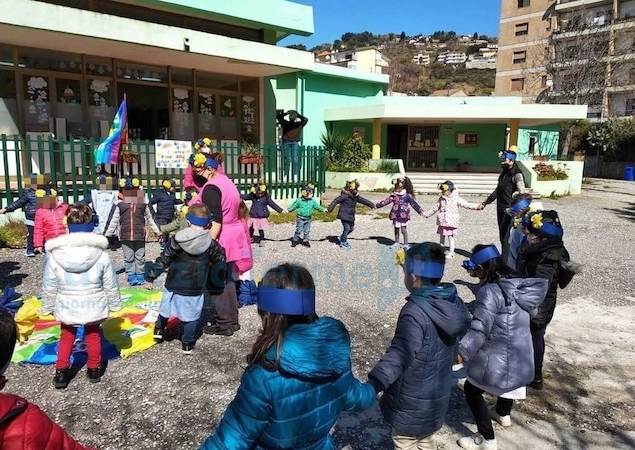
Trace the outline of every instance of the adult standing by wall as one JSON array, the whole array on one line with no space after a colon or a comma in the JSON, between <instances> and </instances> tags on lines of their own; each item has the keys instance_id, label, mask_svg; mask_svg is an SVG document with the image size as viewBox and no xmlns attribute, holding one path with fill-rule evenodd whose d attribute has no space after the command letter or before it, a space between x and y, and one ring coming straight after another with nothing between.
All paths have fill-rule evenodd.
<instances>
[{"instance_id":1,"label":"adult standing by wall","mask_svg":"<svg viewBox=\"0 0 635 450\"><path fill-rule=\"evenodd\" d=\"M197 169L197 174L206 178L207 182L201 189L201 193L192 203L201 203L206 205L212 216L212 226L210 230L212 238L217 240L225 250L227 265L227 276L225 288L221 295L214 297L215 303L213 308L210 299L206 299L203 313L205 322L204 331L208 334L216 334L229 336L240 329L238 317L238 306L235 282L235 277L238 271L236 265L247 260L251 261L252 255L251 245L239 217L239 209L241 201L240 193L234 184L224 173L219 170L221 166L217 159L209 157L203 166ZM210 323L212 314L215 324ZM250 269L241 266L242 271Z\"/></svg>"},{"instance_id":2,"label":"adult standing by wall","mask_svg":"<svg viewBox=\"0 0 635 450\"><path fill-rule=\"evenodd\" d=\"M496 188L481 205L481 209L496 200L499 235L503 257L506 257L508 250L508 239L513 217L505 211L511 207L513 198L516 193L523 193L525 189L525 184L522 172L516 163L518 147L512 145L509 149L504 151L499 154L501 161L500 165L502 169L498 179L498 183Z\"/></svg>"},{"instance_id":3,"label":"adult standing by wall","mask_svg":"<svg viewBox=\"0 0 635 450\"><path fill-rule=\"evenodd\" d=\"M289 166L291 166L292 174L294 181L298 180L301 167L301 162L299 144L302 139L302 130L308 122L308 118L294 110L290 110L287 112L280 110L277 115L277 120L282 128L282 150L284 175L289 174Z\"/></svg>"}]
</instances>

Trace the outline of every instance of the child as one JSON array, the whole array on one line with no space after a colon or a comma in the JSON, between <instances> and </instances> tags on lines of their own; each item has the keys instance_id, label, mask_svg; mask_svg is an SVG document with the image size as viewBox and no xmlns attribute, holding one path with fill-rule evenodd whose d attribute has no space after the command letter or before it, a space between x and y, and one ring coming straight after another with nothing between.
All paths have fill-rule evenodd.
<instances>
[{"instance_id":1,"label":"child","mask_svg":"<svg viewBox=\"0 0 635 450\"><path fill-rule=\"evenodd\" d=\"M77 327L84 325L84 337L87 348L87 374L90 382L95 383L101 380L101 340L100 323L108 317L109 312L120 309L120 296L116 275L107 252L108 242L104 236L94 234L93 210L87 205L79 203L68 208L67 221L70 233L46 242L47 259L43 277L43 304L40 314L45 315L54 312L56 318L61 324L61 336L59 341L55 375L53 383L56 389L65 389L71 378L70 363Z\"/></svg>"},{"instance_id":2,"label":"child","mask_svg":"<svg viewBox=\"0 0 635 450\"><path fill-rule=\"evenodd\" d=\"M511 426L511 411L514 399L525 399L525 387L533 377L532 342L529 330L530 318L544 297L547 287L547 281L535 278L516 278L507 267L495 246L476 245L473 250L471 259L465 261L463 265L471 275L479 279L480 287L477 293L471 326L460 342L457 362L465 364L467 375L464 390L466 401L475 419L478 432L470 436L460 438L457 443L460 447L473 450L488 449L495 450L497 446L491 417L505 428ZM484 392L498 397L495 409L490 412L483 397Z\"/></svg>"},{"instance_id":3,"label":"child","mask_svg":"<svg viewBox=\"0 0 635 450\"><path fill-rule=\"evenodd\" d=\"M542 278L548 280L548 288L538 309L538 313L531 319L531 333L533 342L535 379L528 386L538 390L543 389L543 376L542 372L545 347L544 338L546 328L552 319L556 307L558 287L565 288L580 268L577 264L570 262L570 256L562 241L563 229L556 210L531 212L523 218L523 225L527 238L519 253L521 261L519 267L519 271L522 276Z\"/></svg>"},{"instance_id":4,"label":"child","mask_svg":"<svg viewBox=\"0 0 635 450\"><path fill-rule=\"evenodd\" d=\"M117 176L113 176L103 173L98 176L96 180L96 189L91 190L91 195L90 199L93 210L98 218L98 222L95 227L95 233L103 235L112 208L119 202L118 193L119 180ZM120 248L120 244L115 236L109 237L109 248L113 250Z\"/></svg>"},{"instance_id":5,"label":"child","mask_svg":"<svg viewBox=\"0 0 635 450\"><path fill-rule=\"evenodd\" d=\"M348 235L354 230L356 209L358 202L372 209L376 208L373 202L358 195L359 183L357 180L347 181L345 188L337 198L334 199L327 209L330 213L339 203L338 219L341 221L343 230L339 240L339 244L341 248L350 249L351 247L347 239Z\"/></svg>"},{"instance_id":6,"label":"child","mask_svg":"<svg viewBox=\"0 0 635 450\"><path fill-rule=\"evenodd\" d=\"M314 192L314 187L310 184L306 184L301 191L301 198L295 200L288 209L289 213L297 209L296 230L292 240L292 247L296 247L300 243L306 247L310 247L309 239L312 217L315 209L324 213L327 209L323 207L313 198Z\"/></svg>"},{"instance_id":7,"label":"child","mask_svg":"<svg viewBox=\"0 0 635 450\"><path fill-rule=\"evenodd\" d=\"M45 188L36 190L36 196L37 208L35 216L34 239L35 252L42 252L47 241L54 238L67 233L66 222L65 222L68 205L62 201L58 201L57 192L51 185Z\"/></svg>"},{"instance_id":8,"label":"child","mask_svg":"<svg viewBox=\"0 0 635 450\"><path fill-rule=\"evenodd\" d=\"M270 270L265 274L258 292L258 312L262 321L262 330L247 358L248 366L243 375L236 396L228 407L214 434L200 447L205 450L249 448L274 449L335 449L330 432L341 412L361 410L374 405L375 393L371 386L360 383L351 373L350 338L343 323L330 317L318 318L315 312L315 287L312 276L304 267L288 264L283 264Z\"/></svg>"},{"instance_id":9,"label":"child","mask_svg":"<svg viewBox=\"0 0 635 450\"><path fill-rule=\"evenodd\" d=\"M23 189L18 200L7 206L6 208L0 209L0 214L10 213L18 209L23 209L25 216L25 224L27 228L27 247L25 253L27 257L35 257L34 240L34 233L35 219L37 207L36 195L35 194L37 189L47 187L50 183L50 177L47 175L42 175L32 174L30 181L30 187L27 189Z\"/></svg>"},{"instance_id":10,"label":"child","mask_svg":"<svg viewBox=\"0 0 635 450\"><path fill-rule=\"evenodd\" d=\"M524 227L522 225L522 220L529 211L534 210L541 210L542 206L541 202L534 202L531 194L527 193L515 195L512 201L512 205L507 212L513 219L507 246L507 255L503 254L506 264L514 271L518 271L519 267L519 251L525 239Z\"/></svg>"},{"instance_id":11,"label":"child","mask_svg":"<svg viewBox=\"0 0 635 450\"><path fill-rule=\"evenodd\" d=\"M211 223L211 216L206 206L196 205L189 208L187 215L188 226L171 237L155 264L149 264L146 273L146 280L151 283L167 268L168 272L165 282L165 286L159 310L159 315L155 325L154 337L158 343L163 342L168 319L174 316L181 320L182 330L181 340L183 354L191 355L196 342L198 325L203 305L205 295L219 295L222 291L224 283L220 283L220 290L208 281L216 279L225 281L225 252L218 242L212 239L208 229Z\"/></svg>"},{"instance_id":12,"label":"child","mask_svg":"<svg viewBox=\"0 0 635 450\"><path fill-rule=\"evenodd\" d=\"M376 208L381 208L389 204L393 204L388 218L393 222L394 230L394 245L399 245L399 237L400 229L403 236L404 246L408 245L407 223L410 219L410 207L412 206L418 214L423 215L422 209L415 199L414 189L410 179L407 177L393 180L394 189L392 194L384 200L376 204Z\"/></svg>"},{"instance_id":13,"label":"child","mask_svg":"<svg viewBox=\"0 0 635 450\"><path fill-rule=\"evenodd\" d=\"M176 198L175 193L176 180L169 180L167 179L162 181L161 189L156 190L153 196L150 200L149 204L151 208L156 204L156 211L154 215L155 223L159 226L165 225L169 223L174 219L175 211L175 207L183 203L182 201Z\"/></svg>"},{"instance_id":14,"label":"child","mask_svg":"<svg viewBox=\"0 0 635 450\"><path fill-rule=\"evenodd\" d=\"M277 213L282 213L283 209L273 201L269 195L265 182L254 183L249 193L243 196L243 200L249 200L252 202L249 212L249 234L252 241L262 247L265 236L264 231L270 227L268 219L270 214L269 207L273 208ZM258 231L258 236L254 236L254 231Z\"/></svg>"},{"instance_id":15,"label":"child","mask_svg":"<svg viewBox=\"0 0 635 450\"><path fill-rule=\"evenodd\" d=\"M235 271L233 279L235 280L238 303L239 308L243 306L250 305L255 303L255 293L257 289L255 282L252 280L251 271L253 264L253 255L251 254L235 262ZM244 201L241 201L238 212L239 218L244 228L244 233L248 238L250 234L249 225L249 210Z\"/></svg>"},{"instance_id":16,"label":"child","mask_svg":"<svg viewBox=\"0 0 635 450\"><path fill-rule=\"evenodd\" d=\"M158 236L161 232L153 219L149 207L145 202L143 191L140 187L139 179L130 177L120 180L123 197L122 201L113 207L110 220L106 227L105 236L114 236L119 227L119 238L122 244L124 263L128 284L132 286L145 284L144 270L145 262L145 250L146 226L149 225Z\"/></svg>"},{"instance_id":17,"label":"child","mask_svg":"<svg viewBox=\"0 0 635 450\"><path fill-rule=\"evenodd\" d=\"M20 397L10 394L0 393L0 441L3 449L48 449L81 450L85 448L77 442L35 405ZM7 382L4 373L8 367L15 347L17 331L15 323L11 315L6 311L0 308L0 391L4 388Z\"/></svg>"},{"instance_id":18,"label":"child","mask_svg":"<svg viewBox=\"0 0 635 450\"><path fill-rule=\"evenodd\" d=\"M441 192L441 194L435 206L423 213L424 217L428 218L438 212L437 221L438 228L437 231L440 237L441 246L445 246L446 236L449 244L449 249L446 253L446 258L453 258L455 249L455 236L457 235L460 218L459 213L459 207L475 210L483 210L482 204L471 203L461 198L455 188L454 183L448 180L438 186Z\"/></svg>"}]
</instances>

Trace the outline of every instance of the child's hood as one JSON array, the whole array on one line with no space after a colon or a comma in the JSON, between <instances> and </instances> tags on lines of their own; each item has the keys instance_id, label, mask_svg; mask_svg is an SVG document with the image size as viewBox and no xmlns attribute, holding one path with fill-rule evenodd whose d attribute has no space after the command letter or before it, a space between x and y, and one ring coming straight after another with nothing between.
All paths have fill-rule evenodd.
<instances>
[{"instance_id":1,"label":"child's hood","mask_svg":"<svg viewBox=\"0 0 635 450\"><path fill-rule=\"evenodd\" d=\"M108 240L104 236L92 233L70 233L55 238L46 242L45 247L46 251L66 272L73 273L80 273L88 270L97 263L103 254L104 250L108 248Z\"/></svg>"},{"instance_id":2,"label":"child's hood","mask_svg":"<svg viewBox=\"0 0 635 450\"><path fill-rule=\"evenodd\" d=\"M279 358L281 371L293 376L311 379L323 379L338 376L350 370L351 366L350 359L350 337L343 323L331 317L323 317L312 323L292 325L286 330L280 352ZM266 354L266 359L273 364L276 358L276 347L274 344Z\"/></svg>"},{"instance_id":3,"label":"child's hood","mask_svg":"<svg viewBox=\"0 0 635 450\"><path fill-rule=\"evenodd\" d=\"M408 300L414 303L422 309L434 324L448 336L453 337L458 337L466 331L470 323L470 318L467 309L458 295L456 288L453 284L447 283L443 283L438 286L432 286L421 288L412 293Z\"/></svg>"},{"instance_id":4,"label":"child's hood","mask_svg":"<svg viewBox=\"0 0 635 450\"><path fill-rule=\"evenodd\" d=\"M208 230L199 228L189 227L175 233L174 237L177 242L185 252L191 255L199 255L205 252L209 248L212 243L212 238Z\"/></svg>"},{"instance_id":5,"label":"child's hood","mask_svg":"<svg viewBox=\"0 0 635 450\"><path fill-rule=\"evenodd\" d=\"M523 310L530 312L537 307L544 299L548 289L548 280L540 278L511 278L507 279L500 279L498 282L500 289L504 292L507 299L515 301Z\"/></svg>"}]
</instances>

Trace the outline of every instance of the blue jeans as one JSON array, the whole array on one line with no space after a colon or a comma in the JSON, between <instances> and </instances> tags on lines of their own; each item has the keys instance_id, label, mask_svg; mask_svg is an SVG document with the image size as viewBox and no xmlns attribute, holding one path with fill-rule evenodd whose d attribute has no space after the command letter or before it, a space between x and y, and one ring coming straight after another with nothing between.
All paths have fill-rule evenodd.
<instances>
[{"instance_id":1,"label":"blue jeans","mask_svg":"<svg viewBox=\"0 0 635 450\"><path fill-rule=\"evenodd\" d=\"M301 160L300 156L299 143L294 141L282 141L283 153L283 178L289 174L289 169L291 166L292 176L298 177L300 173L301 167Z\"/></svg>"},{"instance_id":2,"label":"blue jeans","mask_svg":"<svg viewBox=\"0 0 635 450\"><path fill-rule=\"evenodd\" d=\"M26 249L27 253L33 253L34 251L34 238L33 240L34 234L34 226L28 225L27 226L27 247Z\"/></svg>"},{"instance_id":3,"label":"blue jeans","mask_svg":"<svg viewBox=\"0 0 635 450\"><path fill-rule=\"evenodd\" d=\"M298 216L296 220L296 228L295 233L293 239L295 241L301 240L308 241L310 233L311 227L311 218L306 218ZM303 237L302 239L300 238L301 234Z\"/></svg>"},{"instance_id":4,"label":"blue jeans","mask_svg":"<svg viewBox=\"0 0 635 450\"><path fill-rule=\"evenodd\" d=\"M354 224L353 222L345 221L341 221L343 229L342 233L340 237L340 242L345 243L347 242L347 238L350 233L354 230Z\"/></svg>"},{"instance_id":5,"label":"blue jeans","mask_svg":"<svg viewBox=\"0 0 635 450\"><path fill-rule=\"evenodd\" d=\"M195 321L181 322L182 329L181 342L184 344L194 344L196 340L196 334L198 326L199 321L193 320ZM168 318L159 315L155 324L155 328L164 330L168 322Z\"/></svg>"}]
</instances>

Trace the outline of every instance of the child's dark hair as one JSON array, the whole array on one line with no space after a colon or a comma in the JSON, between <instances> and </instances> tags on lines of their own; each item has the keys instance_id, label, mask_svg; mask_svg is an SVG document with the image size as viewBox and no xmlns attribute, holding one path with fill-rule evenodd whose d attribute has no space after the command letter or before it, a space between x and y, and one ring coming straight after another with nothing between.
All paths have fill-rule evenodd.
<instances>
[{"instance_id":1,"label":"child's dark hair","mask_svg":"<svg viewBox=\"0 0 635 450\"><path fill-rule=\"evenodd\" d=\"M446 260L444 247L437 243L429 242L413 245L406 251L406 265L410 261L415 261L436 262L445 265ZM424 282L426 284L438 285L441 281L441 278L426 278L420 277Z\"/></svg>"},{"instance_id":2,"label":"child's dark hair","mask_svg":"<svg viewBox=\"0 0 635 450\"><path fill-rule=\"evenodd\" d=\"M476 275L485 283L495 283L502 278L510 278L516 275L514 271L505 264L502 257L496 257L498 258L491 259L480 265L480 268L476 268ZM492 246L494 244L490 244L486 245L477 245L473 248L472 253L473 255L485 248Z\"/></svg>"},{"instance_id":3,"label":"child's dark hair","mask_svg":"<svg viewBox=\"0 0 635 450\"><path fill-rule=\"evenodd\" d=\"M17 336L17 329L12 315L4 309L0 309L0 371L10 362L14 349Z\"/></svg>"},{"instance_id":4,"label":"child's dark hair","mask_svg":"<svg viewBox=\"0 0 635 450\"><path fill-rule=\"evenodd\" d=\"M238 214L240 219L243 220L247 220L249 217L249 209L243 200L240 202Z\"/></svg>"},{"instance_id":5,"label":"child's dark hair","mask_svg":"<svg viewBox=\"0 0 635 450\"><path fill-rule=\"evenodd\" d=\"M415 195L414 188L412 183L409 177L404 177L403 180L403 186L407 193L414 197Z\"/></svg>"},{"instance_id":6,"label":"child's dark hair","mask_svg":"<svg viewBox=\"0 0 635 450\"><path fill-rule=\"evenodd\" d=\"M210 214L208 209L206 205L200 204L196 204L198 205L193 205L189 207L188 208L188 214L190 214L194 216L194 217L203 218L208 218Z\"/></svg>"},{"instance_id":7,"label":"child's dark hair","mask_svg":"<svg viewBox=\"0 0 635 450\"><path fill-rule=\"evenodd\" d=\"M84 224L91 223L94 217L94 213L91 207L84 203L77 203L68 207L66 215L68 225L69 224Z\"/></svg>"},{"instance_id":8,"label":"child's dark hair","mask_svg":"<svg viewBox=\"0 0 635 450\"><path fill-rule=\"evenodd\" d=\"M280 351L285 330L291 325L299 323L311 323L318 319L315 314L307 316L294 316L275 314L259 310L263 325L259 336L253 346L251 352L247 357L247 364L261 364L266 368L273 371L278 370ZM270 269L264 276L260 285L264 287L295 290L315 289L314 281L309 271L302 266L286 263ZM265 354L274 343L277 347L276 361L269 363L265 361Z\"/></svg>"}]
</instances>

